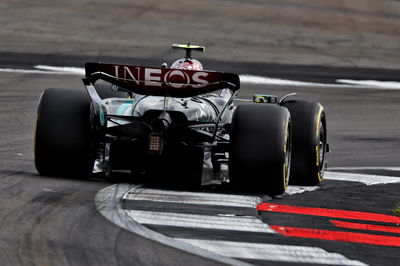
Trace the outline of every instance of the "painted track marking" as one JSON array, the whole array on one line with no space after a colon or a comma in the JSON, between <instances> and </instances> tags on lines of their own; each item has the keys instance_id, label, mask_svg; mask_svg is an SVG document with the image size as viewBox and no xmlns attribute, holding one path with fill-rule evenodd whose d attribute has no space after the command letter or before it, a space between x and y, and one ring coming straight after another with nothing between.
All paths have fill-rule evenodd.
<instances>
[{"instance_id":1,"label":"painted track marking","mask_svg":"<svg viewBox=\"0 0 400 266\"><path fill-rule=\"evenodd\" d=\"M400 167L329 167L330 171L339 171L337 170L345 171L349 171L370 170L376 170L393 171L400 171Z\"/></svg>"},{"instance_id":2,"label":"painted track marking","mask_svg":"<svg viewBox=\"0 0 400 266\"><path fill-rule=\"evenodd\" d=\"M221 263L231 265L249 265L241 261L240 261L205 250L164 235L149 229L130 217L122 207L121 200L124 194L137 187L138 186L127 184L116 184L107 187L101 190L96 194L95 201L97 210L107 219L118 226L143 237L188 253L214 260Z\"/></svg>"},{"instance_id":3,"label":"painted track marking","mask_svg":"<svg viewBox=\"0 0 400 266\"><path fill-rule=\"evenodd\" d=\"M233 258L265 260L265 261L298 262L318 264L353 265L365 265L364 263L354 260L350 260L340 254L330 253L320 248L314 247L282 245L280 244L271 244L251 243L232 241L219 241L207 239L178 238L174 238L183 242L217 254ZM209 229L229 232L234 231L265 233L277 233L268 226L270 225L263 222L256 216L244 216L246 217L227 215L204 215L180 213L174 213L168 210L164 211L136 210L123 210L134 220L145 225L168 226L179 227L183 230L189 230L195 228ZM211 202L210 206L247 207L250 211L255 209L254 203L260 201L259 197L219 194L159 190L142 188L134 188L123 195L123 200L146 202L146 206L151 206L151 202L154 202L154 206L158 207L160 202L183 204L197 204L201 208L206 206ZM229 197L226 199L219 199L220 195ZM245 203L240 203L239 200L245 200Z\"/></svg>"},{"instance_id":4,"label":"painted track marking","mask_svg":"<svg viewBox=\"0 0 400 266\"><path fill-rule=\"evenodd\" d=\"M390 176L373 175L367 174L346 173L338 172L326 171L324 175L324 179L329 180L347 181L360 182L365 184L368 185L387 184L392 183L400 183L400 177Z\"/></svg>"},{"instance_id":5,"label":"painted track marking","mask_svg":"<svg viewBox=\"0 0 400 266\"><path fill-rule=\"evenodd\" d=\"M255 217L218 216L206 215L188 214L165 212L142 211L130 210L126 210L127 214L140 223L144 224L183 227L224 230L243 231L249 232L270 233L276 233L265 223L264 223L259 219Z\"/></svg>"},{"instance_id":6,"label":"painted track marking","mask_svg":"<svg viewBox=\"0 0 400 266\"><path fill-rule=\"evenodd\" d=\"M341 83L354 85L358 85L372 87L386 89L400 89L400 82L394 81L386 81L366 80L361 80L341 79L337 79L336 82Z\"/></svg>"},{"instance_id":7,"label":"painted track marking","mask_svg":"<svg viewBox=\"0 0 400 266\"><path fill-rule=\"evenodd\" d=\"M277 232L290 237L295 237L319 239L335 241L349 242L385 246L400 246L400 237L378 235L372 234L358 233L337 231L283 226L277 225L272 225L269 227ZM374 213L319 208L309 207L301 207L286 205L262 203L256 208L261 211L276 212L307 215L339 218L390 223L400 224L400 217ZM362 230L372 230L390 232L400 232L400 228L384 226L354 223L339 221L331 221L332 224L339 227Z\"/></svg>"},{"instance_id":8,"label":"painted track marking","mask_svg":"<svg viewBox=\"0 0 400 266\"><path fill-rule=\"evenodd\" d=\"M348 232L325 230L305 228L290 227L284 226L273 226L269 226L277 232L290 237L294 237L307 238L327 240L336 241L375 245L400 247L400 237L386 236L369 234Z\"/></svg>"},{"instance_id":9,"label":"painted track marking","mask_svg":"<svg viewBox=\"0 0 400 266\"><path fill-rule=\"evenodd\" d=\"M143 200L163 202L177 203L196 204L208 205L236 207L242 207L255 208L262 200L260 197L250 196L233 195L227 194L187 192L150 189L138 188L133 191L133 193L126 193L122 199L129 200Z\"/></svg>"},{"instance_id":10,"label":"painted track marking","mask_svg":"<svg viewBox=\"0 0 400 266\"><path fill-rule=\"evenodd\" d=\"M395 223L400 223L400 217L397 217L388 215L373 213L355 211L351 211L330 209L309 207L301 207L286 205L266 203L262 203L257 206L257 210L262 211L277 212L308 215L336 218L341 218L359 220L374 221L378 222Z\"/></svg>"},{"instance_id":11,"label":"painted track marking","mask_svg":"<svg viewBox=\"0 0 400 266\"><path fill-rule=\"evenodd\" d=\"M362 183L366 185L388 184L393 183L400 183L400 177L392 176L386 176L366 174L351 173L347 173L330 171L326 171L324 174L324 180L349 181ZM293 195L317 190L321 187L317 186L297 186L289 185L285 193L289 195ZM367 168L368 171L369 169L376 170L388 170L395 171L400 169L400 168L393 167L385 168L380 168L375 167L371 168ZM350 170L354 168L347 169L349 168L334 168L340 170ZM355 170L363 170L366 168L355 168Z\"/></svg>"},{"instance_id":12,"label":"painted track marking","mask_svg":"<svg viewBox=\"0 0 400 266\"><path fill-rule=\"evenodd\" d=\"M374 231L387 232L392 233L396 233L400 234L400 227L385 226L369 224L365 224L349 222L340 221L334 220L330 220L330 221L334 226L339 227L351 229L365 230Z\"/></svg>"},{"instance_id":13,"label":"painted track marking","mask_svg":"<svg viewBox=\"0 0 400 266\"><path fill-rule=\"evenodd\" d=\"M286 190L285 193L289 195L301 194L302 193L314 191L319 189L321 187L317 186L299 186L289 185Z\"/></svg>"},{"instance_id":14,"label":"painted track marking","mask_svg":"<svg viewBox=\"0 0 400 266\"><path fill-rule=\"evenodd\" d=\"M2 68L0 68L0 72L7 73L12 73L31 74L44 74L63 75L73 75L75 74L71 73L66 74L65 72L57 71L46 71L34 69L35 70L21 69Z\"/></svg>"},{"instance_id":15,"label":"painted track marking","mask_svg":"<svg viewBox=\"0 0 400 266\"><path fill-rule=\"evenodd\" d=\"M340 254L331 253L319 248L311 247L239 242L235 241L221 241L206 239L171 238L139 225L138 222L145 224L180 227L184 230L189 230L193 227L208 229L231 232L232 228L241 231L253 231L266 233L279 232L284 228L288 229L290 227L276 226L272 227L262 222L255 217L185 214L180 213L155 212L139 210L125 210L120 200L144 202L150 207L152 201L156 207L161 202L175 204L190 204L192 208L197 203L201 209L204 205L215 206L239 207L252 209L260 201L259 197L244 196L208 193L200 193L146 189L137 187L125 189L125 193L121 193L121 188L125 185L115 185L105 189L96 200L99 211L107 218L120 226L138 234L146 236L156 241L187 251L204 256L214 256L208 254L215 254L217 260L221 261L225 257L248 259L258 259L267 261L298 262L321 264L352 265L366 265L360 261L350 260ZM326 172L326 179L361 182L367 185L386 183L395 183L400 182L400 178L372 175ZM317 190L318 186L313 187L289 186L288 194L294 194ZM106 205L107 198L112 195L114 203ZM230 259L229 264L243 263ZM118 195L114 191L114 186L118 189ZM353 236L361 236L357 232ZM211 253L202 253L201 250L206 251ZM304 230L318 230L304 228ZM378 241L383 241L382 237Z\"/></svg>"},{"instance_id":16,"label":"painted track marking","mask_svg":"<svg viewBox=\"0 0 400 266\"><path fill-rule=\"evenodd\" d=\"M224 256L228 256L243 259L249 259L273 261L304 263L342 265L354 265L356 266L367 265L359 261L351 260L338 253L330 253L321 248L315 247L298 246L290 245L282 245L268 244L252 243L225 241L203 240L178 238L178 240L197 246Z\"/></svg>"},{"instance_id":17,"label":"painted track marking","mask_svg":"<svg viewBox=\"0 0 400 266\"><path fill-rule=\"evenodd\" d=\"M84 68L74 67L59 67L43 65L37 65L33 68L50 72L57 72L68 73L81 76L85 76L85 70Z\"/></svg>"}]
</instances>

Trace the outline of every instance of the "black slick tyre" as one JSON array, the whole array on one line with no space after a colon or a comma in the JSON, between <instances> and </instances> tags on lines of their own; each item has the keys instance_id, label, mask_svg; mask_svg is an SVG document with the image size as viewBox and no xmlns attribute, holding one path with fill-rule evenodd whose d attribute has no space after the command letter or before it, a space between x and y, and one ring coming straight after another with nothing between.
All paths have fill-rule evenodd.
<instances>
[{"instance_id":1,"label":"black slick tyre","mask_svg":"<svg viewBox=\"0 0 400 266\"><path fill-rule=\"evenodd\" d=\"M36 169L42 175L58 176L75 175L75 177L87 177L91 172L93 168L90 121L90 102L88 94L84 91L69 89L57 89L51 88L45 90L40 99L37 111L37 117L35 133L34 153Z\"/></svg>"},{"instance_id":2,"label":"black slick tyre","mask_svg":"<svg viewBox=\"0 0 400 266\"><path fill-rule=\"evenodd\" d=\"M327 136L326 118L324 110L321 104L316 102L299 100L289 100L281 104L288 109L291 115L292 121L292 156L291 179L291 184L304 185L315 185L321 182L323 179L324 170L326 166Z\"/></svg>"},{"instance_id":3,"label":"black slick tyre","mask_svg":"<svg viewBox=\"0 0 400 266\"><path fill-rule=\"evenodd\" d=\"M287 109L276 105L248 104L250 105L239 105L233 113L230 141L229 168L229 175L230 181L234 187L247 189L272 195L281 195L286 189L288 184L290 172L291 134L291 124L290 115Z\"/></svg>"}]
</instances>

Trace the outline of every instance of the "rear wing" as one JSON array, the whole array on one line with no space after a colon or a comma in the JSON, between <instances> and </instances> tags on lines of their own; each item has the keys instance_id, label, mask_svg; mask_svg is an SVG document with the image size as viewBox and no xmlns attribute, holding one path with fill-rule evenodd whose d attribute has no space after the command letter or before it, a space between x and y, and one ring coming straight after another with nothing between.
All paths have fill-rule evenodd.
<instances>
[{"instance_id":1,"label":"rear wing","mask_svg":"<svg viewBox=\"0 0 400 266\"><path fill-rule=\"evenodd\" d=\"M199 71L175 69L114 64L92 63L85 63L86 80L93 84L99 79L101 79L116 85L129 92L133 92L138 94L158 96L183 97L189 97L206 93L226 88L236 91L240 88L240 82L238 74L210 71Z\"/></svg>"}]
</instances>

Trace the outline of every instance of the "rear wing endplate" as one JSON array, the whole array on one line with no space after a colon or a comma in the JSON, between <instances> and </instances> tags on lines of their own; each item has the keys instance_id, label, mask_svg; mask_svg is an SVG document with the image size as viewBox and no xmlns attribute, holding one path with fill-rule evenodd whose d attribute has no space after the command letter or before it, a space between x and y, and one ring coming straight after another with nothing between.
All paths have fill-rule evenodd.
<instances>
[{"instance_id":1,"label":"rear wing endplate","mask_svg":"<svg viewBox=\"0 0 400 266\"><path fill-rule=\"evenodd\" d=\"M138 94L158 96L183 97L189 97L206 93L226 88L236 91L240 88L240 82L238 74L210 71L199 71L164 68L138 66L114 64L92 63L85 63L86 79L93 84L99 79L101 79L116 85L129 92L133 92Z\"/></svg>"}]
</instances>

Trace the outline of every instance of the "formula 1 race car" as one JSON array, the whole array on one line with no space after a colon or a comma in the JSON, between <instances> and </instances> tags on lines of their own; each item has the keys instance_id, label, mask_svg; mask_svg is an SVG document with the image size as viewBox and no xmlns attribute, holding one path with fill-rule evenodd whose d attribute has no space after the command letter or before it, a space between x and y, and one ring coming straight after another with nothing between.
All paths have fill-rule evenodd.
<instances>
[{"instance_id":1,"label":"formula 1 race car","mask_svg":"<svg viewBox=\"0 0 400 266\"><path fill-rule=\"evenodd\" d=\"M61 176L70 175L85 177L93 173L103 173L107 175L120 171L128 171L134 175L157 177L173 182L180 180L199 185L213 181L228 182L238 188L255 188L271 195L283 194L289 182L304 185L314 185L322 181L324 171L326 167L327 137L326 117L323 107L317 102L294 100L268 95L254 95L252 101L235 105L234 101L241 84L237 74L203 70L202 64L191 56L191 51L204 51L205 47L189 45L173 45L174 49L186 49L186 57L176 61L168 68L165 62L161 67L151 67L115 64L85 63L86 76L83 80L86 90L70 89L46 89L39 100L35 137L35 165L41 175Z\"/></svg>"}]
</instances>

